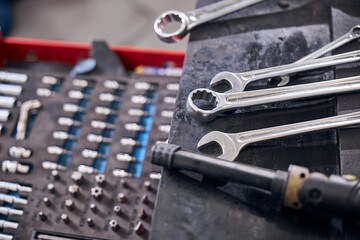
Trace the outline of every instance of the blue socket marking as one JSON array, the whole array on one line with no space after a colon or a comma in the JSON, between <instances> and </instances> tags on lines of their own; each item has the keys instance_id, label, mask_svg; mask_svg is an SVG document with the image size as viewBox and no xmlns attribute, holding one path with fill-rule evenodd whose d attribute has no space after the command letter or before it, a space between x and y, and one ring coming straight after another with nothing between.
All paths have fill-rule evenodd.
<instances>
[{"instance_id":1,"label":"blue socket marking","mask_svg":"<svg viewBox=\"0 0 360 240\"><path fill-rule=\"evenodd\" d=\"M107 160L108 155L109 155L110 148L110 144L108 143L100 143L98 147L97 151L104 155L104 158L98 158L94 159L94 161L92 167L102 173L105 171ZM104 129L102 133L102 136L108 138L113 138L115 133L115 129ZM118 116L109 114L111 115L108 115L105 121L106 123L115 124L117 123L118 117ZM122 102L120 101L114 101L110 104L109 108L113 110L117 110L121 108ZM121 96L123 91L121 90L116 90L113 94L116 96Z\"/></svg>"},{"instance_id":2,"label":"blue socket marking","mask_svg":"<svg viewBox=\"0 0 360 240\"><path fill-rule=\"evenodd\" d=\"M69 154L63 154L59 156L58 160L58 164L65 167L68 167L71 161L72 156ZM75 148L77 142L74 140L66 140L64 143L63 148L67 150L72 152ZM68 131L69 134L74 136L79 137L81 132L81 127L75 126L71 126ZM82 112L77 112L73 117L73 119L79 122L81 122L85 119L86 113ZM84 108L87 108L89 104L89 100L85 99L81 99L80 101L79 99L78 105ZM83 93L86 94L90 94L92 91L92 87L86 87L84 88L83 89Z\"/></svg>"},{"instance_id":3,"label":"blue socket marking","mask_svg":"<svg viewBox=\"0 0 360 240\"><path fill-rule=\"evenodd\" d=\"M137 177L141 176L142 165L145 158L146 150L148 143L149 138L153 120L154 112L155 114L156 105L155 103L157 98L158 92L155 90L148 90L146 95L148 99L152 99L152 103L144 104L143 109L145 111L149 113L149 115L147 116L142 117L140 121L140 125L144 127L146 131L142 132L139 132L137 135L136 140L141 143L141 146L134 147L134 149L132 154L137 160L138 158L138 162L130 162L128 171L132 174Z\"/></svg>"}]
</instances>

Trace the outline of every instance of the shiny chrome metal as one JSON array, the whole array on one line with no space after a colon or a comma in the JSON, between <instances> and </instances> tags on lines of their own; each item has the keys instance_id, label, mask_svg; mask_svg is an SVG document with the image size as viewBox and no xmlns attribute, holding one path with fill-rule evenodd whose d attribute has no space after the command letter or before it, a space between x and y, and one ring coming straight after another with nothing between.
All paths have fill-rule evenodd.
<instances>
[{"instance_id":1,"label":"shiny chrome metal","mask_svg":"<svg viewBox=\"0 0 360 240\"><path fill-rule=\"evenodd\" d=\"M296 63L304 62L311 59L315 59L320 57L350 42L359 38L360 38L360 25L355 25L355 26L351 28L351 30L340 37L329 43L319 49L315 51L296 61ZM290 78L289 76L281 76L281 82L277 85L279 86L283 86L287 84L289 82Z\"/></svg>"},{"instance_id":2,"label":"shiny chrome metal","mask_svg":"<svg viewBox=\"0 0 360 240\"><path fill-rule=\"evenodd\" d=\"M13 158L19 159L20 158L29 158L31 156L32 152L31 150L23 147L15 146L11 146L9 149L9 156Z\"/></svg>"},{"instance_id":3,"label":"shiny chrome metal","mask_svg":"<svg viewBox=\"0 0 360 240\"><path fill-rule=\"evenodd\" d=\"M1 168L3 172L14 173L18 173L25 174L29 173L30 169L30 167L29 165L21 164L17 161L4 160L2 163Z\"/></svg>"},{"instance_id":4,"label":"shiny chrome metal","mask_svg":"<svg viewBox=\"0 0 360 240\"><path fill-rule=\"evenodd\" d=\"M8 119L10 115L10 111L6 109L0 109L0 120L1 122L5 122L9 120Z\"/></svg>"},{"instance_id":5,"label":"shiny chrome metal","mask_svg":"<svg viewBox=\"0 0 360 240\"><path fill-rule=\"evenodd\" d=\"M109 123L103 121L97 120L92 120L91 122L91 126L92 128L103 129L115 129L117 125Z\"/></svg>"},{"instance_id":6,"label":"shiny chrome metal","mask_svg":"<svg viewBox=\"0 0 360 240\"><path fill-rule=\"evenodd\" d=\"M104 85L105 88L112 89L116 89L123 90L125 88L125 84L123 83L119 83L118 81L114 80L105 80L103 85Z\"/></svg>"},{"instance_id":7,"label":"shiny chrome metal","mask_svg":"<svg viewBox=\"0 0 360 240\"><path fill-rule=\"evenodd\" d=\"M13 238L14 240L13 235L6 234L0 233L0 239L3 240L13 240Z\"/></svg>"},{"instance_id":8,"label":"shiny chrome metal","mask_svg":"<svg viewBox=\"0 0 360 240\"><path fill-rule=\"evenodd\" d=\"M162 41L169 43L173 43L178 41L182 39L185 35L195 27L206 22L210 21L233 12L242 9L260 2L265 0L223 0L207 6L190 11L185 13L180 11L170 10L163 13L155 20L154 25L154 29L156 33ZM171 22L177 22L181 23L180 27L176 31L168 33L163 31L164 26Z\"/></svg>"},{"instance_id":9,"label":"shiny chrome metal","mask_svg":"<svg viewBox=\"0 0 360 240\"><path fill-rule=\"evenodd\" d=\"M119 101L120 99L121 98L117 96L110 93L100 93L99 96L99 100L101 101L108 102Z\"/></svg>"},{"instance_id":10,"label":"shiny chrome metal","mask_svg":"<svg viewBox=\"0 0 360 240\"><path fill-rule=\"evenodd\" d=\"M0 84L0 94L2 94L14 96L19 96L22 92L22 86L9 84Z\"/></svg>"},{"instance_id":11,"label":"shiny chrome metal","mask_svg":"<svg viewBox=\"0 0 360 240\"><path fill-rule=\"evenodd\" d=\"M139 124L135 123L126 123L125 125L125 129L128 131L134 131L141 132L145 131L145 128Z\"/></svg>"},{"instance_id":12,"label":"shiny chrome metal","mask_svg":"<svg viewBox=\"0 0 360 240\"><path fill-rule=\"evenodd\" d=\"M59 81L56 77L50 76L43 76L42 79L42 83L48 85L55 85L59 83Z\"/></svg>"},{"instance_id":13,"label":"shiny chrome metal","mask_svg":"<svg viewBox=\"0 0 360 240\"><path fill-rule=\"evenodd\" d=\"M42 164L42 168L48 170L66 170L66 167L63 166L54 162L48 161L43 161Z\"/></svg>"},{"instance_id":14,"label":"shiny chrome metal","mask_svg":"<svg viewBox=\"0 0 360 240\"><path fill-rule=\"evenodd\" d=\"M189 94L187 104L187 108L193 117L202 122L206 122L212 120L222 113L231 110L251 106L275 102L298 99L317 96L321 96L356 91L360 91L360 76L352 77L340 79L300 85L251 91L239 92L231 92L219 93L205 88L201 89L196 89ZM201 100L206 101L208 109L201 108L195 104L196 100ZM212 105L212 109L208 108Z\"/></svg>"},{"instance_id":15,"label":"shiny chrome metal","mask_svg":"<svg viewBox=\"0 0 360 240\"><path fill-rule=\"evenodd\" d=\"M77 138L76 136L72 135L67 132L63 131L54 131L53 134L52 133L54 139L65 140L76 140Z\"/></svg>"},{"instance_id":16,"label":"shiny chrome metal","mask_svg":"<svg viewBox=\"0 0 360 240\"><path fill-rule=\"evenodd\" d=\"M20 108L20 112L19 119L17 124L17 128L16 139L19 140L23 140L25 139L27 124L28 119L29 115L29 111L33 109L39 109L41 106L41 102L37 99L33 99L35 100L29 100L23 103Z\"/></svg>"},{"instance_id":17,"label":"shiny chrome metal","mask_svg":"<svg viewBox=\"0 0 360 240\"><path fill-rule=\"evenodd\" d=\"M19 225L17 222L13 222L4 220L0 220L0 228L3 229L17 229Z\"/></svg>"},{"instance_id":18,"label":"shiny chrome metal","mask_svg":"<svg viewBox=\"0 0 360 240\"><path fill-rule=\"evenodd\" d=\"M0 189L10 190L11 191L28 192L32 192L32 188L28 186L21 185L17 183L10 182L4 181L0 181Z\"/></svg>"},{"instance_id":19,"label":"shiny chrome metal","mask_svg":"<svg viewBox=\"0 0 360 240\"><path fill-rule=\"evenodd\" d=\"M129 155L131 154L123 153L119 153L116 155L116 159L119 161L126 162L136 162L139 160L137 159L133 156Z\"/></svg>"},{"instance_id":20,"label":"shiny chrome metal","mask_svg":"<svg viewBox=\"0 0 360 240\"><path fill-rule=\"evenodd\" d=\"M65 154L69 154L72 153L64 148L59 147L54 145L51 146L48 146L47 148L47 152L52 155L60 155Z\"/></svg>"},{"instance_id":21,"label":"shiny chrome metal","mask_svg":"<svg viewBox=\"0 0 360 240\"><path fill-rule=\"evenodd\" d=\"M67 103L63 105L63 111L68 112L74 112L72 113L79 112L83 112L87 110L85 108L75 104L69 103Z\"/></svg>"},{"instance_id":22,"label":"shiny chrome metal","mask_svg":"<svg viewBox=\"0 0 360 240\"><path fill-rule=\"evenodd\" d=\"M12 203L26 205L28 203L27 199L22 198L11 195L0 193L0 201L6 202L12 204Z\"/></svg>"},{"instance_id":23,"label":"shiny chrome metal","mask_svg":"<svg viewBox=\"0 0 360 240\"><path fill-rule=\"evenodd\" d=\"M67 117L59 117L58 120L58 124L64 126L81 126L81 122L77 121Z\"/></svg>"},{"instance_id":24,"label":"shiny chrome metal","mask_svg":"<svg viewBox=\"0 0 360 240\"><path fill-rule=\"evenodd\" d=\"M40 97L50 97L53 93L50 89L44 88L37 88L36 91L36 95Z\"/></svg>"},{"instance_id":25,"label":"shiny chrome metal","mask_svg":"<svg viewBox=\"0 0 360 240\"><path fill-rule=\"evenodd\" d=\"M89 97L88 95L83 93L82 91L76 90L70 90L68 93L68 97L73 99L77 99L81 100L82 99L88 99Z\"/></svg>"},{"instance_id":26,"label":"shiny chrome metal","mask_svg":"<svg viewBox=\"0 0 360 240\"><path fill-rule=\"evenodd\" d=\"M360 124L360 112L355 112L347 114L314 120L279 126L236 133L225 133L218 131L213 131L202 137L198 143L197 147L201 148L214 143L220 146L222 153L218 158L231 161L235 160L235 159L243 148L248 144L273 139L304 133L312 132L329 129Z\"/></svg>"},{"instance_id":27,"label":"shiny chrome metal","mask_svg":"<svg viewBox=\"0 0 360 240\"><path fill-rule=\"evenodd\" d=\"M138 116L142 117L144 116L148 116L149 114L148 112L140 109L133 108L128 110L128 115L133 116Z\"/></svg>"},{"instance_id":28,"label":"shiny chrome metal","mask_svg":"<svg viewBox=\"0 0 360 240\"><path fill-rule=\"evenodd\" d=\"M73 79L72 83L74 86L84 88L89 86L89 82L87 80L79 79Z\"/></svg>"},{"instance_id":29,"label":"shiny chrome metal","mask_svg":"<svg viewBox=\"0 0 360 240\"><path fill-rule=\"evenodd\" d=\"M133 174L130 173L122 169L114 169L112 173L113 173L113 176L118 177L124 178L127 177L133 177Z\"/></svg>"},{"instance_id":30,"label":"shiny chrome metal","mask_svg":"<svg viewBox=\"0 0 360 240\"><path fill-rule=\"evenodd\" d=\"M28 76L25 74L19 73L15 73L3 71L0 71L0 81L4 81L14 83L26 83L28 79Z\"/></svg>"},{"instance_id":31,"label":"shiny chrome metal","mask_svg":"<svg viewBox=\"0 0 360 240\"><path fill-rule=\"evenodd\" d=\"M101 136L103 135L93 134L89 134L87 135L87 139L89 142L104 143L111 143L112 141L112 139L107 137Z\"/></svg>"},{"instance_id":32,"label":"shiny chrome metal","mask_svg":"<svg viewBox=\"0 0 360 240\"><path fill-rule=\"evenodd\" d=\"M214 87L219 84L225 83L229 85L231 89L226 92L239 92L244 90L247 85L251 82L258 80L264 79L268 79L294 74L305 71L328 67L332 66L360 61L360 50L345 53L321 58L317 59L311 59L304 62L283 65L262 69L242 73L222 72L219 73L213 77L210 83L211 87Z\"/></svg>"},{"instance_id":33,"label":"shiny chrome metal","mask_svg":"<svg viewBox=\"0 0 360 240\"><path fill-rule=\"evenodd\" d=\"M0 97L0 107L4 107L9 108L15 107L14 106L16 99L15 97L1 96Z\"/></svg>"},{"instance_id":34,"label":"shiny chrome metal","mask_svg":"<svg viewBox=\"0 0 360 240\"><path fill-rule=\"evenodd\" d=\"M16 209L7 207L0 206L0 214L7 215L15 215L22 216L23 214L23 210Z\"/></svg>"},{"instance_id":35,"label":"shiny chrome metal","mask_svg":"<svg viewBox=\"0 0 360 240\"><path fill-rule=\"evenodd\" d=\"M91 159L98 158L103 158L104 156L104 155L94 150L88 149L83 149L82 152L82 156L85 158L93 158Z\"/></svg>"},{"instance_id":36,"label":"shiny chrome metal","mask_svg":"<svg viewBox=\"0 0 360 240\"><path fill-rule=\"evenodd\" d=\"M96 169L90 166L84 165L83 166L82 164L78 166L77 171L81 173L88 174L92 174L100 172Z\"/></svg>"}]
</instances>

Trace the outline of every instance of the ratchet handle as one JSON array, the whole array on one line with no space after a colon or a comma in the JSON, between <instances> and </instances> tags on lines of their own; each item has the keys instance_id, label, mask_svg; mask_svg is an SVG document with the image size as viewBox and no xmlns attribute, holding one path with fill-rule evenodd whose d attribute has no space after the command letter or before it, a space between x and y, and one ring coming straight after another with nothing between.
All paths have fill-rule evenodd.
<instances>
[{"instance_id":1,"label":"ratchet handle","mask_svg":"<svg viewBox=\"0 0 360 240\"><path fill-rule=\"evenodd\" d=\"M297 192L299 199L304 208L316 209L336 216L350 218L356 220L360 220L360 182L353 176L342 177L337 175L332 175L328 177L321 176L321 174L314 174L314 173L300 185Z\"/></svg>"}]
</instances>

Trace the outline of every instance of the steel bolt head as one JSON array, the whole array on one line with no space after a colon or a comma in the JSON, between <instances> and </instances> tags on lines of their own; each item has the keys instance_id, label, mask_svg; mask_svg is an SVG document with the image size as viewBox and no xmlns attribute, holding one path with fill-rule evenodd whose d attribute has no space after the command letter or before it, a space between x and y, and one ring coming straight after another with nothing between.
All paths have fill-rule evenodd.
<instances>
[{"instance_id":1,"label":"steel bolt head","mask_svg":"<svg viewBox=\"0 0 360 240\"><path fill-rule=\"evenodd\" d=\"M78 184L80 184L82 182L83 178L83 176L81 172L75 171L74 171L71 176L72 180Z\"/></svg>"},{"instance_id":2,"label":"steel bolt head","mask_svg":"<svg viewBox=\"0 0 360 240\"><path fill-rule=\"evenodd\" d=\"M90 206L91 211L95 213L97 212L97 207L95 203L91 203Z\"/></svg>"},{"instance_id":3,"label":"steel bolt head","mask_svg":"<svg viewBox=\"0 0 360 240\"><path fill-rule=\"evenodd\" d=\"M92 218L87 218L87 220L86 220L89 227L93 227L94 226L94 222Z\"/></svg>"},{"instance_id":4,"label":"steel bolt head","mask_svg":"<svg viewBox=\"0 0 360 240\"><path fill-rule=\"evenodd\" d=\"M100 187L96 186L96 187L91 188L91 194L96 200L100 200L102 198L103 194L103 189Z\"/></svg>"},{"instance_id":5,"label":"steel bolt head","mask_svg":"<svg viewBox=\"0 0 360 240\"><path fill-rule=\"evenodd\" d=\"M48 197L44 197L43 200L43 201L46 206L50 206L51 204L51 202L49 198Z\"/></svg>"},{"instance_id":6,"label":"steel bolt head","mask_svg":"<svg viewBox=\"0 0 360 240\"><path fill-rule=\"evenodd\" d=\"M58 180L60 178L59 171L57 170L52 170L51 173L52 177L56 180Z\"/></svg>"},{"instance_id":7,"label":"steel bolt head","mask_svg":"<svg viewBox=\"0 0 360 240\"><path fill-rule=\"evenodd\" d=\"M114 206L113 211L116 213L114 214L121 215L122 214L122 210L120 206L119 205L115 205L117 206Z\"/></svg>"},{"instance_id":8,"label":"steel bolt head","mask_svg":"<svg viewBox=\"0 0 360 240\"><path fill-rule=\"evenodd\" d=\"M75 197L77 197L79 193L79 187L76 185L70 185L68 188L68 192Z\"/></svg>"},{"instance_id":9,"label":"steel bolt head","mask_svg":"<svg viewBox=\"0 0 360 240\"><path fill-rule=\"evenodd\" d=\"M62 215L61 213L61 218L64 223L67 224L71 221L70 220L67 214L63 213Z\"/></svg>"},{"instance_id":10,"label":"steel bolt head","mask_svg":"<svg viewBox=\"0 0 360 240\"><path fill-rule=\"evenodd\" d=\"M119 228L118 222L116 220L112 219L113 220L109 221L109 225L113 231L117 231Z\"/></svg>"},{"instance_id":11,"label":"steel bolt head","mask_svg":"<svg viewBox=\"0 0 360 240\"><path fill-rule=\"evenodd\" d=\"M55 185L51 183L50 182L47 186L48 191L52 193L55 192Z\"/></svg>"},{"instance_id":12,"label":"steel bolt head","mask_svg":"<svg viewBox=\"0 0 360 240\"><path fill-rule=\"evenodd\" d=\"M70 199L66 199L68 200L65 200L65 205L68 209L72 211L75 207L74 201Z\"/></svg>"},{"instance_id":13,"label":"steel bolt head","mask_svg":"<svg viewBox=\"0 0 360 240\"><path fill-rule=\"evenodd\" d=\"M106 178L104 174L99 174L95 176L95 179L98 185L100 186L104 186L106 182Z\"/></svg>"},{"instance_id":14,"label":"steel bolt head","mask_svg":"<svg viewBox=\"0 0 360 240\"><path fill-rule=\"evenodd\" d=\"M127 199L125 194L123 193L119 193L117 197L118 201L124 203L122 202L126 202Z\"/></svg>"}]
</instances>

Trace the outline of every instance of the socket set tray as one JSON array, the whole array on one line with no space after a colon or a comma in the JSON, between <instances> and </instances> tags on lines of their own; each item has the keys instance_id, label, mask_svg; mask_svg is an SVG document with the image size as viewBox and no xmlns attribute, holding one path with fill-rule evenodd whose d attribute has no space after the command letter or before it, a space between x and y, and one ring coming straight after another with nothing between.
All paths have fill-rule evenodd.
<instances>
[{"instance_id":1,"label":"socket set tray","mask_svg":"<svg viewBox=\"0 0 360 240\"><path fill-rule=\"evenodd\" d=\"M2 116L0 142L0 239L148 239L158 182L161 175L158 167L152 166L148 160L151 146L157 142L167 140L178 87L179 77L151 76L136 76L132 77L97 75L96 72L87 75L72 77L61 67L53 71L43 65L53 66L49 63L33 68L11 63L0 69L0 83L6 85L0 96ZM15 84L20 92L10 92Z\"/></svg>"}]
</instances>

